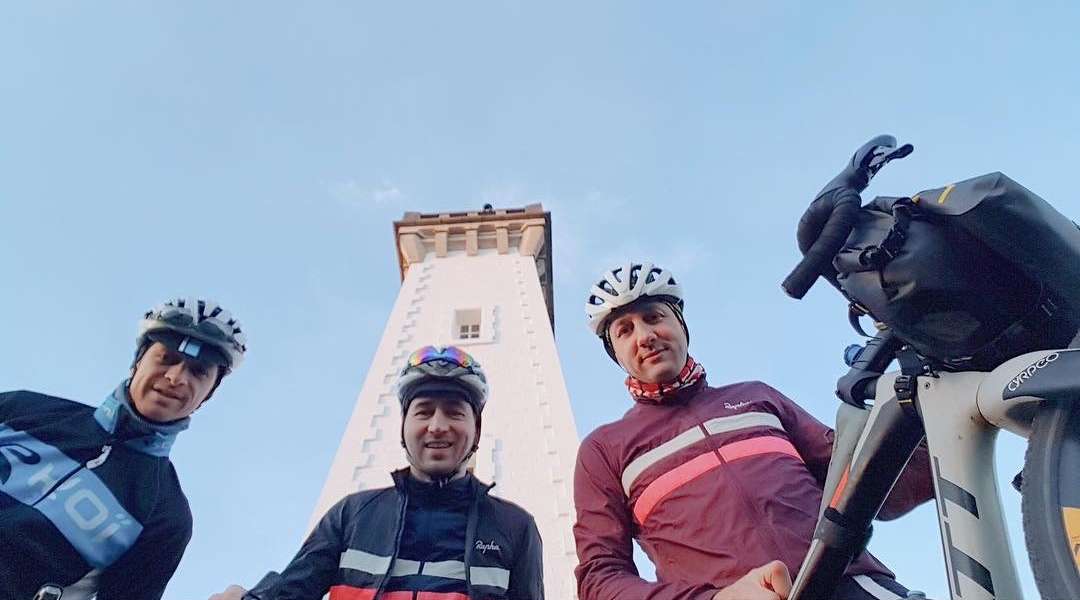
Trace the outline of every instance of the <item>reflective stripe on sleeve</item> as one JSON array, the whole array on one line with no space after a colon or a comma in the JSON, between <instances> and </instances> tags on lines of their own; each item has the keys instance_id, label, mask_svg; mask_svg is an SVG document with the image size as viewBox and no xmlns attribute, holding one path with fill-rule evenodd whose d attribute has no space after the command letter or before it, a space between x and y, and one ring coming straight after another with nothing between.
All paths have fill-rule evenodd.
<instances>
[{"instance_id":1,"label":"reflective stripe on sleeve","mask_svg":"<svg viewBox=\"0 0 1080 600\"><path fill-rule=\"evenodd\" d=\"M360 550L352 549L347 549L342 553L339 565L340 568L356 570L375 575L380 575L387 572L391 562L391 557L372 554Z\"/></svg>"},{"instance_id":2,"label":"reflective stripe on sleeve","mask_svg":"<svg viewBox=\"0 0 1080 600\"><path fill-rule=\"evenodd\" d=\"M470 579L472 584L508 589L510 572L505 569L494 567L470 567Z\"/></svg>"}]
</instances>

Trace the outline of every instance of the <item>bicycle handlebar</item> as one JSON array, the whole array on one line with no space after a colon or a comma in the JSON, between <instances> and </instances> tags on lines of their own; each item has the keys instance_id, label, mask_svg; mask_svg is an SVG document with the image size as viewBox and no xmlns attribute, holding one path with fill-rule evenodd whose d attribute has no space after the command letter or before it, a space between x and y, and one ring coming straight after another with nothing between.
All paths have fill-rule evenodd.
<instances>
[{"instance_id":1,"label":"bicycle handlebar","mask_svg":"<svg viewBox=\"0 0 1080 600\"><path fill-rule=\"evenodd\" d=\"M829 276L831 260L842 247L856 222L861 201L859 194L865 189L875 174L891 160L902 158L914 151L911 143L897 147L897 141L893 136L881 135L870 140L855 152L845 169L830 181L815 198L800 221L798 231L799 246L804 255L798 264L781 284L785 292L793 298L801 299L813 285L819 276L825 276L835 284L835 276Z\"/></svg>"},{"instance_id":2,"label":"bicycle handlebar","mask_svg":"<svg viewBox=\"0 0 1080 600\"><path fill-rule=\"evenodd\" d=\"M856 222L860 201L858 194L843 187L838 195L830 193L815 200L804 214L799 224L800 249L804 252L804 256L782 283L782 287L787 294L796 299L802 299L820 276L824 275L833 258L842 247ZM807 246L801 243L807 239L813 239Z\"/></svg>"}]
</instances>

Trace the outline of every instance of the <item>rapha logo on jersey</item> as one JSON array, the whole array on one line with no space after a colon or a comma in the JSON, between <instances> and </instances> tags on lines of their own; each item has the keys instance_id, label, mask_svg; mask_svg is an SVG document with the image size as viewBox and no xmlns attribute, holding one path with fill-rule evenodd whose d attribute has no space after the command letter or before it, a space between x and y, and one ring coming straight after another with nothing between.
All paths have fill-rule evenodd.
<instances>
[{"instance_id":1,"label":"rapha logo on jersey","mask_svg":"<svg viewBox=\"0 0 1080 600\"><path fill-rule=\"evenodd\" d=\"M743 408L751 404L749 401L738 402L733 404L732 403L724 402L724 406L726 409L735 410Z\"/></svg>"},{"instance_id":2,"label":"rapha logo on jersey","mask_svg":"<svg viewBox=\"0 0 1080 600\"><path fill-rule=\"evenodd\" d=\"M28 465L33 465L39 463L41 459L39 454L21 444L15 443L8 443L4 444L0 444L0 484L6 484L12 473L12 465L10 461L9 456L22 463Z\"/></svg>"},{"instance_id":3,"label":"rapha logo on jersey","mask_svg":"<svg viewBox=\"0 0 1080 600\"><path fill-rule=\"evenodd\" d=\"M1056 352L1045 357L1030 365L1014 377L1009 383L1007 387L1008 390L1014 392L1024 383L1033 377L1039 371L1055 361L1061 356Z\"/></svg>"},{"instance_id":4,"label":"rapha logo on jersey","mask_svg":"<svg viewBox=\"0 0 1080 600\"><path fill-rule=\"evenodd\" d=\"M501 548L494 540L486 543L478 539L475 544L475 549L479 551L483 554L490 550L492 551L501 552Z\"/></svg>"}]
</instances>

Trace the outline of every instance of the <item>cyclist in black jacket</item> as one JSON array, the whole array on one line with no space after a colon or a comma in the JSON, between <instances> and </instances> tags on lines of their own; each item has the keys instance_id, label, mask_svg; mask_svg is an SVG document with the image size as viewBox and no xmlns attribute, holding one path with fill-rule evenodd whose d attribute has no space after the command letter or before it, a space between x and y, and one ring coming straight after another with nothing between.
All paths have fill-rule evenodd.
<instances>
[{"instance_id":1,"label":"cyclist in black jacket","mask_svg":"<svg viewBox=\"0 0 1080 600\"><path fill-rule=\"evenodd\" d=\"M146 313L140 325L131 373L96 409L80 403L27 391L0 393L0 600L52 599L81 600L96 596L99 600L155 600L160 598L191 537L192 515L168 455L177 434L188 427L190 415L212 394L224 376L240 364L246 348L244 335L235 319L211 301L181 299L165 303Z\"/></svg>"},{"instance_id":2,"label":"cyclist in black jacket","mask_svg":"<svg viewBox=\"0 0 1080 600\"><path fill-rule=\"evenodd\" d=\"M473 358L459 348L426 346L412 353L398 380L397 391L403 413L402 442L410 467L393 472L394 486L355 493L345 497L329 510L278 579L269 577L249 592L233 585L210 600L317 600L329 592L330 600L543 600L541 539L532 516L517 505L489 495L490 485L481 483L466 468L477 447L487 390L485 375Z\"/></svg>"}]
</instances>

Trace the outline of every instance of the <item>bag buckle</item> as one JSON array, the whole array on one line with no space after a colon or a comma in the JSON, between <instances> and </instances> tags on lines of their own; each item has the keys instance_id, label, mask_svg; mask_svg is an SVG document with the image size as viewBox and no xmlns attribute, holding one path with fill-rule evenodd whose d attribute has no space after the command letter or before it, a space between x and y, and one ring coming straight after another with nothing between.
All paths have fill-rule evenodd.
<instances>
[{"instance_id":1,"label":"bag buckle","mask_svg":"<svg viewBox=\"0 0 1080 600\"><path fill-rule=\"evenodd\" d=\"M897 398L901 402L910 403L916 398L916 389L917 377L913 375L908 375L902 374L896 377L894 384L894 388Z\"/></svg>"}]
</instances>

